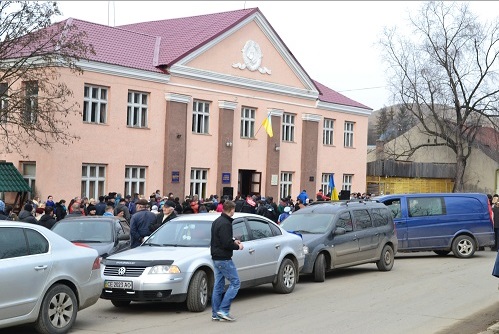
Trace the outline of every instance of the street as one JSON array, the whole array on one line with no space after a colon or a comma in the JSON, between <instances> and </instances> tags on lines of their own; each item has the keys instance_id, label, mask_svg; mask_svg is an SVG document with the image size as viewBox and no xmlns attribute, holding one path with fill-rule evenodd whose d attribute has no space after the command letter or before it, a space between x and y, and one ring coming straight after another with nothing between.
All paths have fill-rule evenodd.
<instances>
[{"instance_id":1,"label":"street","mask_svg":"<svg viewBox=\"0 0 499 334\"><path fill-rule=\"evenodd\" d=\"M150 334L175 332L224 333L230 332L247 333L340 333L344 334L371 333L464 333L477 334L499 319L498 286L499 280L491 275L496 254L487 248L470 259L458 259L451 255L440 257L431 252L402 254L397 254L394 267L391 272L379 272L374 264L369 264L328 273L325 283L314 283L311 277L302 276L294 292L287 295L274 294L270 285L241 290L233 303L231 312L238 320L233 323L211 322L211 308L199 313L188 312L183 304L132 303L128 308L115 308L109 301L101 300L95 305L78 313L76 323L71 333L85 334L138 333ZM33 333L28 326L0 330L0 334L15 333Z\"/></svg>"}]
</instances>

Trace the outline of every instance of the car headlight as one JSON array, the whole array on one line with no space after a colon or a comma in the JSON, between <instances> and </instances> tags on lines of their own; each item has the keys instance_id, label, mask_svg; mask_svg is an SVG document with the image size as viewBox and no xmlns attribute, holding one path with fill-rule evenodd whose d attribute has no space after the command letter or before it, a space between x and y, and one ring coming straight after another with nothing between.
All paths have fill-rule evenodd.
<instances>
[{"instance_id":1,"label":"car headlight","mask_svg":"<svg viewBox=\"0 0 499 334\"><path fill-rule=\"evenodd\" d=\"M174 265L157 265L153 267L152 267L149 273L150 274L177 274L181 272L178 266Z\"/></svg>"},{"instance_id":2,"label":"car headlight","mask_svg":"<svg viewBox=\"0 0 499 334\"><path fill-rule=\"evenodd\" d=\"M309 254L309 250L308 246L304 245L303 246L303 252L305 255Z\"/></svg>"}]
</instances>

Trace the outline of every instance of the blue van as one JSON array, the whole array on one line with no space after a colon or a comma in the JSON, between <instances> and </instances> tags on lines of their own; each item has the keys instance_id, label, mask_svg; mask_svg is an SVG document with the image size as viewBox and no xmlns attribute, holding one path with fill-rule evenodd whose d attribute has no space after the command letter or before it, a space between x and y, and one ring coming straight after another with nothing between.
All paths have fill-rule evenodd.
<instances>
[{"instance_id":1,"label":"blue van","mask_svg":"<svg viewBox=\"0 0 499 334\"><path fill-rule=\"evenodd\" d=\"M397 194L380 196L373 198L389 207L394 219L398 241L398 252L433 251L437 254L444 256L452 252L458 258L471 258L479 247L494 246L495 237L493 227L492 212L486 195L477 193L415 193L413 194Z\"/></svg>"}]
</instances>

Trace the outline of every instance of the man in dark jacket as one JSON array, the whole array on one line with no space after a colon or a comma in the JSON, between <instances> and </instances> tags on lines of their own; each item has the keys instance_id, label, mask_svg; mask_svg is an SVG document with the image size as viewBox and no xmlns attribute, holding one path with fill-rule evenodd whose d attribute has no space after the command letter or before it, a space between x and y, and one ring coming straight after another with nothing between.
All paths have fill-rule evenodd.
<instances>
[{"instance_id":1,"label":"man in dark jacket","mask_svg":"<svg viewBox=\"0 0 499 334\"><path fill-rule=\"evenodd\" d=\"M156 215L147 209L149 203L146 199L141 199L136 202L136 213L132 217L130 223L131 244L131 248L137 247L142 243L145 236L149 236L151 234L149 226L154 223L156 219Z\"/></svg>"},{"instance_id":2,"label":"man in dark jacket","mask_svg":"<svg viewBox=\"0 0 499 334\"><path fill-rule=\"evenodd\" d=\"M101 216L103 215L106 209L107 204L106 204L105 200L105 196L101 195L100 197L99 195L99 203L98 203L95 205L96 209L96 215Z\"/></svg>"},{"instance_id":3,"label":"man in dark jacket","mask_svg":"<svg viewBox=\"0 0 499 334\"><path fill-rule=\"evenodd\" d=\"M56 222L54 216L54 208L50 206L46 206L44 210L44 215L41 216L38 222L39 224L47 228L47 229L51 229Z\"/></svg>"},{"instance_id":4,"label":"man in dark jacket","mask_svg":"<svg viewBox=\"0 0 499 334\"><path fill-rule=\"evenodd\" d=\"M231 201L225 201L223 205L223 211L220 217L213 222L211 230L211 256L214 263L215 279L212 297L212 320L219 320L232 321L236 320L229 314L231 303L237 294L240 287L240 282L236 268L232 260L233 250L241 250L244 248L241 242L233 237L232 223L236 205ZM224 296L225 279L229 281L229 286Z\"/></svg>"},{"instance_id":5,"label":"man in dark jacket","mask_svg":"<svg viewBox=\"0 0 499 334\"><path fill-rule=\"evenodd\" d=\"M150 231L153 232L165 223L177 217L176 213L175 212L175 203L169 200L164 203L162 208L162 212L156 216L156 221L152 224L149 227Z\"/></svg>"},{"instance_id":6,"label":"man in dark jacket","mask_svg":"<svg viewBox=\"0 0 499 334\"><path fill-rule=\"evenodd\" d=\"M123 212L123 217L126 219L127 223L130 223L131 216L128 208L126 204L126 199L124 198L120 198L118 205L114 207L114 215L117 216L118 214L118 212Z\"/></svg>"},{"instance_id":7,"label":"man in dark jacket","mask_svg":"<svg viewBox=\"0 0 499 334\"><path fill-rule=\"evenodd\" d=\"M32 211L33 213L33 206L30 204L25 204L23 210L21 210L18 217L19 221L36 224L38 223L37 219L33 216Z\"/></svg>"}]
</instances>

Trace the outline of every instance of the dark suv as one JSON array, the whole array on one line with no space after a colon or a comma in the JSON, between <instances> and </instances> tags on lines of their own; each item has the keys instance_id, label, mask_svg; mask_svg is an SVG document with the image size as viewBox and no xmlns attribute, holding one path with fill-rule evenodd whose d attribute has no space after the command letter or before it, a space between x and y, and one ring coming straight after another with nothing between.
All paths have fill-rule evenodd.
<instances>
[{"instance_id":1,"label":"dark suv","mask_svg":"<svg viewBox=\"0 0 499 334\"><path fill-rule=\"evenodd\" d=\"M375 263L380 271L388 271L392 269L394 262L394 256L397 251L398 243L391 213L387 207L381 203L366 201L346 201L344 202L323 202L305 207L291 214L280 226L286 230L301 234L305 245L308 247L308 253L305 258L305 263L300 273L305 274L313 274L315 281L322 283L325 279L325 274L328 270L368 263Z\"/></svg>"}]
</instances>

